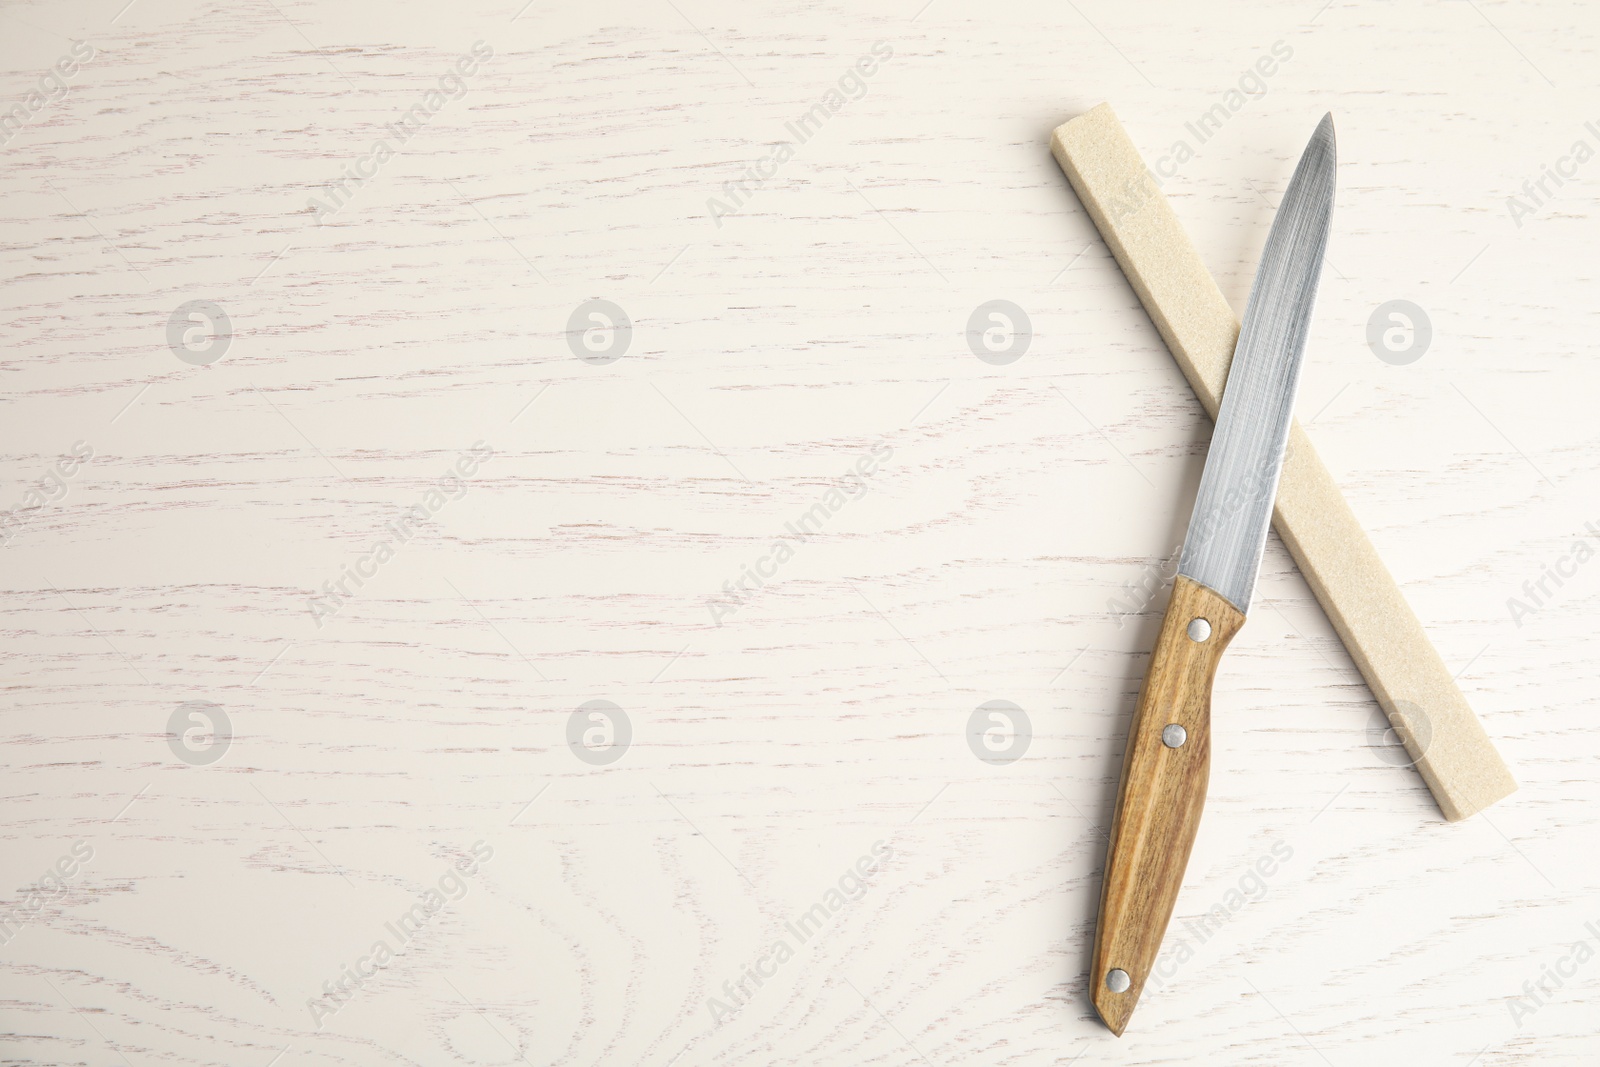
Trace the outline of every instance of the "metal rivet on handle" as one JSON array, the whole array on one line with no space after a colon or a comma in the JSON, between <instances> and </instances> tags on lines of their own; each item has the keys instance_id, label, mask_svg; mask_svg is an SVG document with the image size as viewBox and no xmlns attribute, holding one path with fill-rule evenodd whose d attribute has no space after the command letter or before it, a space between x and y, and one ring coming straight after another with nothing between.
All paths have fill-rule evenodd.
<instances>
[{"instance_id":1,"label":"metal rivet on handle","mask_svg":"<svg viewBox=\"0 0 1600 1067\"><path fill-rule=\"evenodd\" d=\"M1129 988L1131 983L1128 975L1123 969L1112 969L1107 973L1105 981L1107 987L1111 992L1118 993L1124 992Z\"/></svg>"},{"instance_id":2,"label":"metal rivet on handle","mask_svg":"<svg viewBox=\"0 0 1600 1067\"><path fill-rule=\"evenodd\" d=\"M1205 618L1195 618L1188 624L1187 633L1190 639L1198 643L1206 641L1211 633L1211 626Z\"/></svg>"},{"instance_id":3,"label":"metal rivet on handle","mask_svg":"<svg viewBox=\"0 0 1600 1067\"><path fill-rule=\"evenodd\" d=\"M1166 725L1161 734L1161 740L1166 747L1175 749L1182 746L1185 742L1187 737L1185 728L1179 724L1174 723Z\"/></svg>"}]
</instances>

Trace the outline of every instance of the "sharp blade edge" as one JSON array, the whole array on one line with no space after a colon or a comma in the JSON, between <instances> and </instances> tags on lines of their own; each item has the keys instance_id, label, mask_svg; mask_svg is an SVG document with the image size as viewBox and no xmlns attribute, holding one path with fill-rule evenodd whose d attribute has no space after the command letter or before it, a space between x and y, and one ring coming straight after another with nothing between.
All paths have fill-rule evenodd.
<instances>
[{"instance_id":1,"label":"sharp blade edge","mask_svg":"<svg viewBox=\"0 0 1600 1067\"><path fill-rule=\"evenodd\" d=\"M1252 287L1180 561L1180 572L1216 591L1242 612L1248 611L1268 529L1292 417L1295 396L1331 222L1335 182L1336 147L1331 113L1323 118L1300 159L1272 225Z\"/></svg>"}]
</instances>

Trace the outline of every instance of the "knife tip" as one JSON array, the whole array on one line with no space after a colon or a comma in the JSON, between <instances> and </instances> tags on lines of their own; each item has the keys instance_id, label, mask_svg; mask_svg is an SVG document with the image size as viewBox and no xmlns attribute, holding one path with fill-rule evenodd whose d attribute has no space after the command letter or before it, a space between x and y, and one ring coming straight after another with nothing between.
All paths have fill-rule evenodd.
<instances>
[{"instance_id":1,"label":"knife tip","mask_svg":"<svg viewBox=\"0 0 1600 1067\"><path fill-rule=\"evenodd\" d=\"M1303 159L1309 159L1313 157L1325 157L1325 167L1331 170L1337 155L1335 128L1331 111L1324 114L1307 145Z\"/></svg>"},{"instance_id":2,"label":"knife tip","mask_svg":"<svg viewBox=\"0 0 1600 1067\"><path fill-rule=\"evenodd\" d=\"M1332 113L1329 111L1324 114L1319 123L1314 135L1317 138L1324 138L1331 144L1335 139L1335 133Z\"/></svg>"}]
</instances>

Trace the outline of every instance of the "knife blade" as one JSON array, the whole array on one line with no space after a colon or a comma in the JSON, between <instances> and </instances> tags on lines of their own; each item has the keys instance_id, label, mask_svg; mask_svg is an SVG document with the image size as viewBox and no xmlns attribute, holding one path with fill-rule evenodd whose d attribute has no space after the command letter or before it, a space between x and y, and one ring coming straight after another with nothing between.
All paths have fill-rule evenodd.
<instances>
[{"instance_id":1,"label":"knife blade","mask_svg":"<svg viewBox=\"0 0 1600 1067\"><path fill-rule=\"evenodd\" d=\"M1222 653L1245 621L1264 549L1331 222L1336 154L1332 115L1324 115L1302 155L1273 221L1251 291L1168 606L1130 727L1106 861L1090 978L1092 1002L1107 1027L1122 1035L1154 963L1175 903L1198 827L1209 777L1211 687Z\"/></svg>"}]
</instances>

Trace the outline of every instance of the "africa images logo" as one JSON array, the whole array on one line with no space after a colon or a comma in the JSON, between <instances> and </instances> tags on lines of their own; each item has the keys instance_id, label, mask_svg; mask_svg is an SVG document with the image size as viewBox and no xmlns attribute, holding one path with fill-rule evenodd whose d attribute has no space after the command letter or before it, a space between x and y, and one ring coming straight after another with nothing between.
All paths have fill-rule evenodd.
<instances>
[{"instance_id":1,"label":"africa images logo","mask_svg":"<svg viewBox=\"0 0 1600 1067\"><path fill-rule=\"evenodd\" d=\"M55 64L39 77L36 89L28 92L21 100L0 111L0 144L8 144L24 126L53 104L67 96L69 89L67 80L75 76L81 68L98 54L95 48L86 41L76 41L68 54L61 56Z\"/></svg>"},{"instance_id":2,"label":"africa images logo","mask_svg":"<svg viewBox=\"0 0 1600 1067\"><path fill-rule=\"evenodd\" d=\"M879 40L872 45L870 54L861 55L813 105L794 121L785 123L785 129L795 140L779 140L765 155L748 166L739 177L724 183L722 189L727 199L707 198L707 214L719 229L723 226L723 216L738 214L767 182L776 177L784 164L795 156L797 149L811 140L833 116L841 112L849 101L858 101L867 95L869 79L894 55L893 47L887 40Z\"/></svg>"},{"instance_id":3,"label":"africa images logo","mask_svg":"<svg viewBox=\"0 0 1600 1067\"><path fill-rule=\"evenodd\" d=\"M323 996L308 998L306 1004L315 1027L320 1030L324 1019L337 1013L352 1000L364 986L406 952L411 943L430 921L444 910L448 902L460 901L469 893L471 878L477 875L482 865L494 857L494 849L483 840L478 840L470 847L471 856L450 866L421 894L421 899L383 926L387 934L374 941L367 953L357 958L352 965L341 964L340 973L322 984Z\"/></svg>"}]
</instances>

